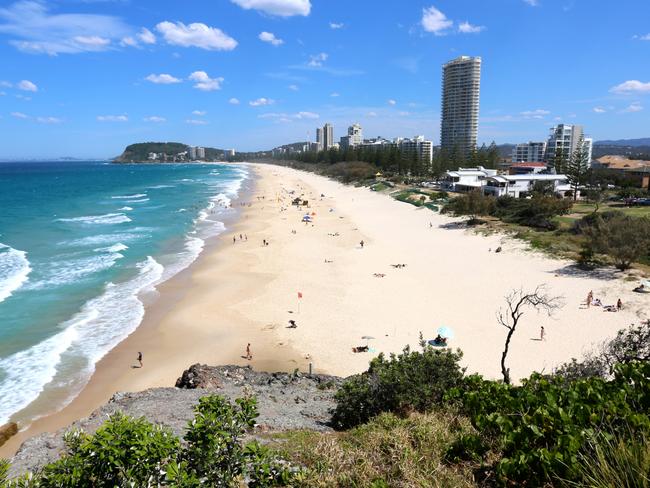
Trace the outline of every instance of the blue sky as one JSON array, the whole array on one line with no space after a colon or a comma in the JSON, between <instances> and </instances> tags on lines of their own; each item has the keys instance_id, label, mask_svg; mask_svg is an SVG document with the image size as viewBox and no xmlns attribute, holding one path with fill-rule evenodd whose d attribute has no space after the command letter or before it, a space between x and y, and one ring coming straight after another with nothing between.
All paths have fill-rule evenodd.
<instances>
[{"instance_id":1,"label":"blue sky","mask_svg":"<svg viewBox=\"0 0 650 488\"><path fill-rule=\"evenodd\" d=\"M337 139L352 122L362 123L365 137L422 135L439 142L441 64L462 54L483 57L480 141L501 143L544 139L550 126L559 122L584 124L587 133L596 139L650 137L650 1L626 0L617 3L603 0L353 0L0 0L0 158L79 157L113 157L129 143L152 140L170 140L215 147L258 150L314 137L315 127L331 121Z\"/></svg>"}]
</instances>

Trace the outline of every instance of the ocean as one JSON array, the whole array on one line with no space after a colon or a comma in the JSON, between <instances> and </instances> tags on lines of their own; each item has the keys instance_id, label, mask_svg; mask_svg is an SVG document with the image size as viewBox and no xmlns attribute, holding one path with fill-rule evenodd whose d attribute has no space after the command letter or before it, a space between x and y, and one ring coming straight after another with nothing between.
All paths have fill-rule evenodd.
<instances>
[{"instance_id":1,"label":"ocean","mask_svg":"<svg viewBox=\"0 0 650 488\"><path fill-rule=\"evenodd\" d=\"M0 165L0 424L17 419L24 422L41 413L34 405L46 397L48 408L61 407L80 391L93 373L95 365L104 355L137 328L144 315L143 297L155 292L155 287L191 264L203 250L205 239L223 233L228 216L237 211L229 207L231 199L237 197L248 174L244 165L192 164L111 164L107 162L8 162Z\"/></svg>"}]
</instances>

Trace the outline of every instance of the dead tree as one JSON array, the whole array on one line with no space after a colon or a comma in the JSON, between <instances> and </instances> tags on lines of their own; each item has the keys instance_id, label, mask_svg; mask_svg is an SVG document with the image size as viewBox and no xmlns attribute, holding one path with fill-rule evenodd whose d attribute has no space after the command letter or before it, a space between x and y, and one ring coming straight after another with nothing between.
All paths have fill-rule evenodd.
<instances>
[{"instance_id":1,"label":"dead tree","mask_svg":"<svg viewBox=\"0 0 650 488\"><path fill-rule=\"evenodd\" d=\"M510 371L506 366L506 361L511 340L522 317L526 308L532 308L539 312L545 312L548 316L552 316L554 312L563 306L562 297L548 295L544 285L540 285L532 292L526 292L522 289L514 290L509 294L505 298L507 305L506 309L500 309L497 314L497 319L500 325L509 330L506 339L501 359L501 370L505 384L511 384Z\"/></svg>"}]
</instances>

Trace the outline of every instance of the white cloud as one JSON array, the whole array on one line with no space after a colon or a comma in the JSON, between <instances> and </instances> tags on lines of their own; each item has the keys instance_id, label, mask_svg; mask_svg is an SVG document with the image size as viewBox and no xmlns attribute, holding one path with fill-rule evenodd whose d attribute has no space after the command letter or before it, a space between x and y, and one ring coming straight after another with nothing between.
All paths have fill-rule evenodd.
<instances>
[{"instance_id":1,"label":"white cloud","mask_svg":"<svg viewBox=\"0 0 650 488\"><path fill-rule=\"evenodd\" d=\"M605 113L606 111L606 109L601 107L594 107L593 110L593 112L598 113Z\"/></svg>"},{"instance_id":2,"label":"white cloud","mask_svg":"<svg viewBox=\"0 0 650 488\"><path fill-rule=\"evenodd\" d=\"M639 36L639 40L646 41L650 41L650 33L646 34L641 36Z\"/></svg>"},{"instance_id":3,"label":"white cloud","mask_svg":"<svg viewBox=\"0 0 650 488\"><path fill-rule=\"evenodd\" d=\"M299 89L299 87L297 85L293 84L291 85L289 85L288 88L293 91L298 91Z\"/></svg>"},{"instance_id":4,"label":"white cloud","mask_svg":"<svg viewBox=\"0 0 650 488\"><path fill-rule=\"evenodd\" d=\"M3 87L9 88L13 87L13 84L9 82L5 81L0 81L0 86Z\"/></svg>"},{"instance_id":5,"label":"white cloud","mask_svg":"<svg viewBox=\"0 0 650 488\"><path fill-rule=\"evenodd\" d=\"M221 89L221 84L225 79L221 77L215 78L210 78L205 71L195 71L189 76L189 80L195 81L194 88L204 91L213 91Z\"/></svg>"},{"instance_id":6,"label":"white cloud","mask_svg":"<svg viewBox=\"0 0 650 488\"><path fill-rule=\"evenodd\" d=\"M480 33L481 31L485 30L485 26L479 26L473 25L466 21L461 23L460 23L458 27L458 31L462 33Z\"/></svg>"},{"instance_id":7,"label":"white cloud","mask_svg":"<svg viewBox=\"0 0 650 488\"><path fill-rule=\"evenodd\" d=\"M130 35L132 29L117 17L105 15L68 13L64 14L50 14L47 4L43 1L37 0L22 0L14 3L10 7L0 8L0 32L13 37L9 42L19 50L30 53L56 55L62 53L74 53L104 51L110 48L112 40L118 40Z\"/></svg>"},{"instance_id":8,"label":"white cloud","mask_svg":"<svg viewBox=\"0 0 650 488\"><path fill-rule=\"evenodd\" d=\"M124 115L99 115L101 116L97 116L97 121L104 122L127 122L128 120L128 116Z\"/></svg>"},{"instance_id":9,"label":"white cloud","mask_svg":"<svg viewBox=\"0 0 650 488\"><path fill-rule=\"evenodd\" d=\"M6 92L2 91L0 91L0 96L6 96Z\"/></svg>"},{"instance_id":10,"label":"white cloud","mask_svg":"<svg viewBox=\"0 0 650 488\"><path fill-rule=\"evenodd\" d=\"M205 116L207 113L207 111L195 110L192 113L193 115L198 116Z\"/></svg>"},{"instance_id":11,"label":"white cloud","mask_svg":"<svg viewBox=\"0 0 650 488\"><path fill-rule=\"evenodd\" d=\"M21 112L12 112L11 115L12 116L16 118L23 119L28 119L29 117L29 116Z\"/></svg>"},{"instance_id":12,"label":"white cloud","mask_svg":"<svg viewBox=\"0 0 650 488\"><path fill-rule=\"evenodd\" d=\"M31 101L32 99L31 97L20 94L16 94L15 97L22 100L27 101Z\"/></svg>"},{"instance_id":13,"label":"white cloud","mask_svg":"<svg viewBox=\"0 0 650 488\"><path fill-rule=\"evenodd\" d=\"M632 113L639 112L643 110L643 106L638 102L634 102L622 111L624 113Z\"/></svg>"},{"instance_id":14,"label":"white cloud","mask_svg":"<svg viewBox=\"0 0 650 488\"><path fill-rule=\"evenodd\" d=\"M310 60L307 64L308 66L313 67L321 67L326 60L328 59L329 55L326 53L321 53L314 55L310 55Z\"/></svg>"},{"instance_id":15,"label":"white cloud","mask_svg":"<svg viewBox=\"0 0 650 488\"><path fill-rule=\"evenodd\" d=\"M341 95L337 92L334 92L330 94L330 98L331 97L335 98L340 96Z\"/></svg>"},{"instance_id":16,"label":"white cloud","mask_svg":"<svg viewBox=\"0 0 650 488\"><path fill-rule=\"evenodd\" d=\"M234 3L247 10L252 9L258 10L271 15L286 17L298 15L307 16L309 15L311 8L310 0L230 0Z\"/></svg>"},{"instance_id":17,"label":"white cloud","mask_svg":"<svg viewBox=\"0 0 650 488\"><path fill-rule=\"evenodd\" d=\"M298 113L294 116L298 119L316 119L320 118L320 115L316 113L303 111Z\"/></svg>"},{"instance_id":18,"label":"white cloud","mask_svg":"<svg viewBox=\"0 0 650 488\"><path fill-rule=\"evenodd\" d=\"M142 120L146 121L144 122L161 123L166 122L166 118L158 116L148 116L150 117L146 117Z\"/></svg>"},{"instance_id":19,"label":"white cloud","mask_svg":"<svg viewBox=\"0 0 650 488\"><path fill-rule=\"evenodd\" d=\"M539 1L537 0L523 0L525 3L531 6L537 6L539 5Z\"/></svg>"},{"instance_id":20,"label":"white cloud","mask_svg":"<svg viewBox=\"0 0 650 488\"><path fill-rule=\"evenodd\" d=\"M174 23L167 21L157 24L156 29L163 37L168 44L184 47L195 47L207 50L233 50L238 45L237 41L232 38L219 29L205 25L204 23L194 23L187 25L180 22Z\"/></svg>"},{"instance_id":21,"label":"white cloud","mask_svg":"<svg viewBox=\"0 0 650 488\"><path fill-rule=\"evenodd\" d=\"M140 32L137 35L137 37L142 43L147 44L155 44L156 42L156 38L154 34L148 29L146 28L142 28Z\"/></svg>"},{"instance_id":22,"label":"white cloud","mask_svg":"<svg viewBox=\"0 0 650 488\"><path fill-rule=\"evenodd\" d=\"M406 116L410 115L410 112L406 111L400 111L398 114L401 116Z\"/></svg>"},{"instance_id":23,"label":"white cloud","mask_svg":"<svg viewBox=\"0 0 650 488\"><path fill-rule=\"evenodd\" d=\"M301 111L293 114L281 113L269 112L258 115L258 119L275 119L280 122L290 122L293 120L312 120L319 119L320 115L316 113L312 112L305 111Z\"/></svg>"},{"instance_id":24,"label":"white cloud","mask_svg":"<svg viewBox=\"0 0 650 488\"><path fill-rule=\"evenodd\" d=\"M367 115L369 117L376 117L379 115L376 112L372 111L370 112L368 112Z\"/></svg>"},{"instance_id":25,"label":"white cloud","mask_svg":"<svg viewBox=\"0 0 650 488\"><path fill-rule=\"evenodd\" d=\"M148 75L145 79L150 82L156 84L175 84L183 81L169 74L162 73L164 74L152 74Z\"/></svg>"},{"instance_id":26,"label":"white cloud","mask_svg":"<svg viewBox=\"0 0 650 488\"><path fill-rule=\"evenodd\" d=\"M445 35L445 31L453 26L453 21L449 19L439 10L433 6L423 9L423 13L421 21L421 24L425 31L434 33L436 35Z\"/></svg>"},{"instance_id":27,"label":"white cloud","mask_svg":"<svg viewBox=\"0 0 650 488\"><path fill-rule=\"evenodd\" d=\"M97 36L75 36L73 39L76 43L89 49L86 50L93 51L102 50L110 45L111 40L103 37Z\"/></svg>"},{"instance_id":28,"label":"white cloud","mask_svg":"<svg viewBox=\"0 0 650 488\"><path fill-rule=\"evenodd\" d=\"M542 118L545 116L550 115L551 112L547 110L541 109L536 109L538 110L534 110L524 111L520 114L527 118Z\"/></svg>"},{"instance_id":29,"label":"white cloud","mask_svg":"<svg viewBox=\"0 0 650 488\"><path fill-rule=\"evenodd\" d=\"M138 47L139 45L136 39L130 36L125 36L127 37L122 38L120 42L120 45L124 47L128 46L129 47Z\"/></svg>"},{"instance_id":30,"label":"white cloud","mask_svg":"<svg viewBox=\"0 0 650 488\"><path fill-rule=\"evenodd\" d=\"M621 94L634 93L650 93L650 82L645 83L637 80L628 80L610 89L610 92L615 93Z\"/></svg>"},{"instance_id":31,"label":"white cloud","mask_svg":"<svg viewBox=\"0 0 650 488\"><path fill-rule=\"evenodd\" d=\"M274 34L269 32L264 31L260 33L258 37L261 41L272 44L274 46L278 46L283 44L285 42L281 39L277 38Z\"/></svg>"},{"instance_id":32,"label":"white cloud","mask_svg":"<svg viewBox=\"0 0 650 488\"><path fill-rule=\"evenodd\" d=\"M233 97L229 99L229 103L232 105L239 105L240 103L239 99Z\"/></svg>"},{"instance_id":33,"label":"white cloud","mask_svg":"<svg viewBox=\"0 0 650 488\"><path fill-rule=\"evenodd\" d=\"M389 99L387 102L389 105L394 106L397 104L396 100L392 99Z\"/></svg>"},{"instance_id":34,"label":"white cloud","mask_svg":"<svg viewBox=\"0 0 650 488\"><path fill-rule=\"evenodd\" d=\"M330 22L329 24L330 28L335 30L340 29L341 29L345 26L343 25L345 24L341 23Z\"/></svg>"},{"instance_id":35,"label":"white cloud","mask_svg":"<svg viewBox=\"0 0 650 488\"><path fill-rule=\"evenodd\" d=\"M249 105L254 107L261 106L265 106L274 104L276 102L272 99L270 99L262 97L255 100L249 102Z\"/></svg>"},{"instance_id":36,"label":"white cloud","mask_svg":"<svg viewBox=\"0 0 650 488\"><path fill-rule=\"evenodd\" d=\"M187 124L200 126L201 125L208 125L208 122L204 120L196 119L188 119L185 121Z\"/></svg>"},{"instance_id":37,"label":"white cloud","mask_svg":"<svg viewBox=\"0 0 650 488\"><path fill-rule=\"evenodd\" d=\"M63 122L63 120L59 118L55 117L40 117L40 116L36 118L37 122L45 124L58 124Z\"/></svg>"},{"instance_id":38,"label":"white cloud","mask_svg":"<svg viewBox=\"0 0 650 488\"><path fill-rule=\"evenodd\" d=\"M38 92L38 87L32 82L28 80L23 80L18 83L17 88L24 91L34 92Z\"/></svg>"}]
</instances>

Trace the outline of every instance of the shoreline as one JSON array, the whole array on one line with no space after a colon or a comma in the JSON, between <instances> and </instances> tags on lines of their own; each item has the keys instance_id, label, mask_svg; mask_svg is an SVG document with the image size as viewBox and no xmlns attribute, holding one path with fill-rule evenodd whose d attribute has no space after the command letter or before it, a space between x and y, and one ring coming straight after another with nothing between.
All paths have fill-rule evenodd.
<instances>
[{"instance_id":1,"label":"shoreline","mask_svg":"<svg viewBox=\"0 0 650 488\"><path fill-rule=\"evenodd\" d=\"M38 416L25 428L21 429L0 448L0 458L13 456L25 440L42 433L55 431L68 426L77 420L88 416L97 408L105 403L118 391L138 391L149 388L173 386L176 379L192 364L197 363L251 365L260 370L292 371L299 365L296 353L289 353L284 360L275 360L263 344L265 337L248 324L243 325L249 336L257 336L254 359L250 362L240 357L246 345L228 338L229 324L220 321L221 328L213 331L192 331L224 342L221 353L210 354L205 346L197 347L196 360L189 359L192 347L188 339L182 346L184 354L169 358L178 337L168 343L161 335L160 325L164 318L175 311L187 299L196 283L195 275L200 274L204 268L209 267L218 274L235 275L239 272L229 261L232 250L230 240L234 234L245 233L251 235L264 231L264 219L249 219L240 203L247 199L252 200L258 189L260 177L253 166L249 164L250 176L232 203L236 215L224 221L226 228L224 232L205 241L205 247L197 259L186 268L157 286L154 293L140 297L145 305L145 314L138 328L103 357L96 365L92 376L80 392L64 408ZM217 283L218 294L223 294L222 304L226 306L227 298L238 295L241 290ZM144 368L135 368L138 350L144 352ZM243 264L247 270L254 264L251 260L237 256L238 265ZM243 321L235 320L241 327Z\"/></svg>"},{"instance_id":2,"label":"shoreline","mask_svg":"<svg viewBox=\"0 0 650 488\"><path fill-rule=\"evenodd\" d=\"M454 219L360 188L350 187L317 175L274 165L248 164L255 177L250 192L233 201L234 206L247 199L253 205L240 208L239 218L210 244L191 266L159 287L160 297L147 309L140 327L99 362L89 384L66 409L38 420L0 448L0 456L10 456L25 439L41 432L51 432L89 414L117 391L136 391L157 386L172 386L184 369L197 362L215 365L250 364L259 371L306 371L311 362L316 372L345 376L363 371L378 353L399 353L407 344L416 349L421 331L426 339L434 338L437 327L450 326L457 333L449 346L462 349L468 373L478 372L490 378L499 377L499 360L505 334L495 321L495 311L504 305L504 295L516 288L529 289L545 282L552 293L564 296L565 306L555 318L529 313L512 343L509 365L515 382L535 370L543 372L582 354L621 329L648 316L646 304L617 273L607 278L575 272L571 262L534 253L524 244L502 235L481 236L469 232ZM623 312L608 313L581 305L589 289L606 304L621 297L625 305ZM301 223L305 211L290 204L291 199L301 195L309 201L314 224ZM362 336L372 335L371 353L353 354L352 347L366 344ZM144 369L131 369L138 350L144 351ZM242 358L247 342L253 343L253 362ZM247 234L249 241L232 244L232 235ZM537 339L542 324L547 334L545 342ZM289 319L297 321L297 329L286 328ZM502 245L504 251L498 254L489 251ZM394 263L407 263L405 268L393 268ZM270 246L261 246L262 239L270 240Z\"/></svg>"}]
</instances>

